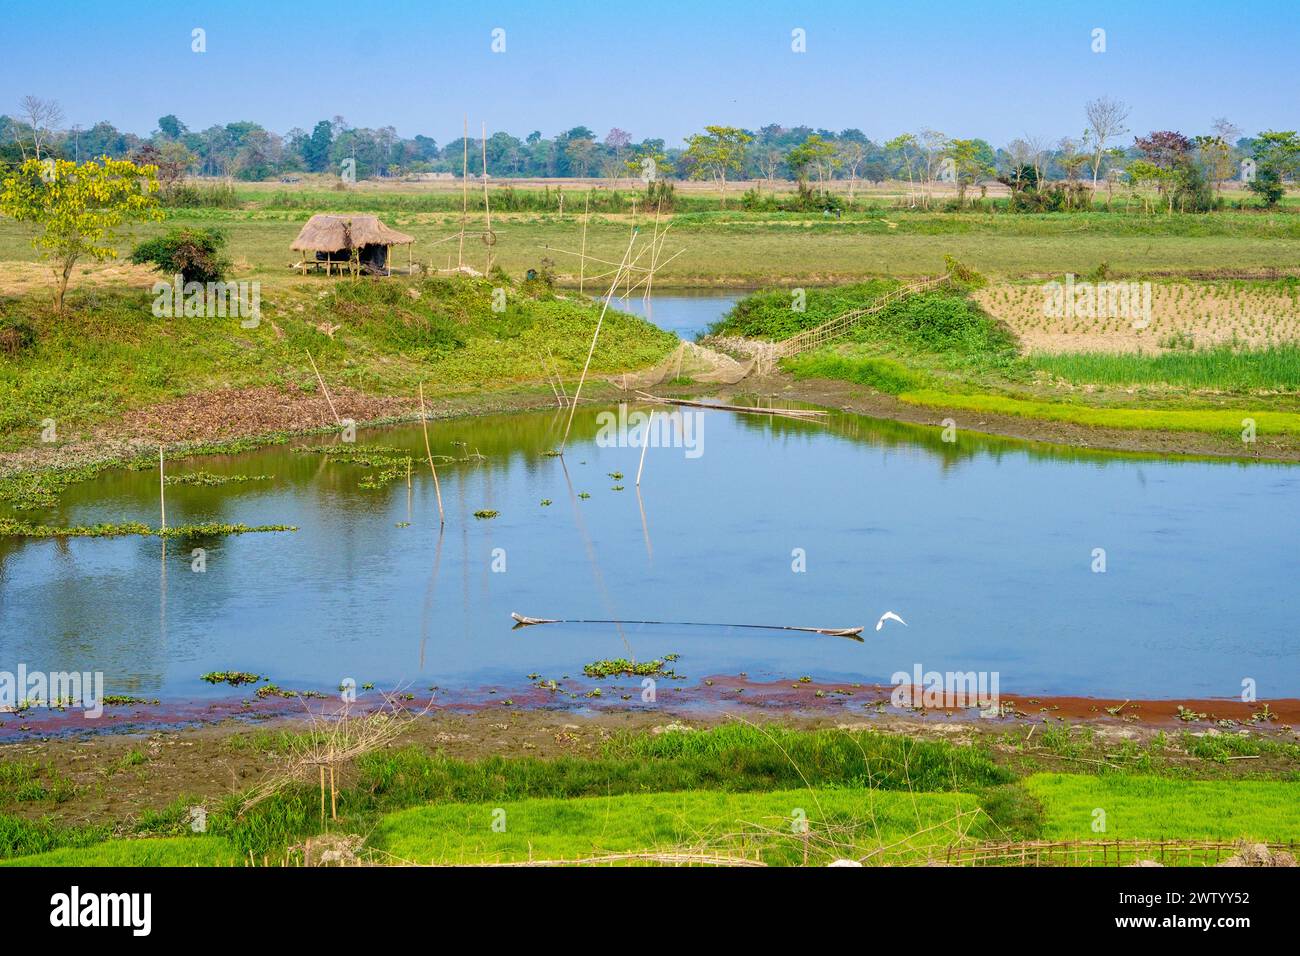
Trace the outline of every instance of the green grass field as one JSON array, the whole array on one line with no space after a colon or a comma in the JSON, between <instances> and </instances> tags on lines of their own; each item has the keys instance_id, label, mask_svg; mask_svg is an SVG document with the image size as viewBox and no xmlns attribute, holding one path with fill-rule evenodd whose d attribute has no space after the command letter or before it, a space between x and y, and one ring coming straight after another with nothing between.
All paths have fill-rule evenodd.
<instances>
[{"instance_id":1,"label":"green grass field","mask_svg":"<svg viewBox=\"0 0 1300 956\"><path fill-rule=\"evenodd\" d=\"M1025 837L998 822L988 809L1008 799L1005 786L980 794L957 792L915 792L854 787L804 788L758 791L691 790L599 796L511 798L474 802L441 802L414 806L379 816L365 844L379 862L457 864L581 859L612 854L681 852L757 859L771 865L822 864L839 857L862 858L877 864L908 864L943 855L948 848ZM1050 840L1240 840L1279 843L1300 842L1300 782L1271 780L1191 780L1119 773L1100 775L1036 773L1015 785L1019 800L1035 803L1040 811L1033 837ZM106 840L5 859L7 866L242 866L248 852L219 835Z\"/></svg>"},{"instance_id":2,"label":"green grass field","mask_svg":"<svg viewBox=\"0 0 1300 956\"><path fill-rule=\"evenodd\" d=\"M685 213L675 217L664 247L667 254L685 250L656 275L656 285L795 285L853 281L875 276L909 277L943 272L944 255L952 255L985 273L1011 277L1091 272L1103 261L1117 274L1200 273L1228 270L1293 269L1300 258L1300 217L1287 213L1226 212L1203 216L1144 217L1115 214L1026 215L920 212L886 209L828 220L818 215L727 212ZM166 222L137 229L120 245L124 252L138 239L175 227L218 227L227 233L229 254L241 265L236 277L289 282L294 274L286 267L299 258L288 246L314 211L366 211L327 194L331 202L295 208L169 210ZM510 213L493 215L494 260L516 278L549 256L560 273L576 277L583 233L581 218L566 207L566 213ZM382 209L387 224L415 236L414 258L440 268L456 262L457 242L442 242L459 231L459 214ZM587 255L617 262L627 244L632 215L593 214L586 235ZM0 260L34 261L26 226L0 219ZM468 263L482 270L487 252L478 235L470 235L465 248ZM652 229L653 215L635 220ZM481 233L481 220L470 225Z\"/></svg>"}]
</instances>

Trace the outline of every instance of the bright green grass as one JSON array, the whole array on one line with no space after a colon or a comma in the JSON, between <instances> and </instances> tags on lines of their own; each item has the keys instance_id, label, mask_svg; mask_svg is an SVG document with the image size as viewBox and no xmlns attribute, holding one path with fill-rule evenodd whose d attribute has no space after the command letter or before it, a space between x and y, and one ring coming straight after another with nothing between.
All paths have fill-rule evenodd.
<instances>
[{"instance_id":1,"label":"bright green grass","mask_svg":"<svg viewBox=\"0 0 1300 956\"><path fill-rule=\"evenodd\" d=\"M1091 776L1053 773L1032 775L1023 781L1024 787L1042 803L1045 811L1044 836L1053 839L1213 839L1232 840L1243 837L1266 842L1300 841L1300 782L1252 780L1194 781L1158 777L1119 775ZM1092 830L1093 812L1097 807L1105 811L1106 829L1103 835Z\"/></svg>"},{"instance_id":2,"label":"bright green grass","mask_svg":"<svg viewBox=\"0 0 1300 956\"><path fill-rule=\"evenodd\" d=\"M0 451L39 444L44 420L55 420L58 440L71 440L95 424L127 410L215 388L281 386L317 391L316 377L306 356L309 350L330 388L348 386L370 394L412 397L421 381L431 395L476 386L489 389L544 381L546 361L571 381L580 375L600 312L596 305L508 288L504 313L491 309L497 281L437 279L409 281L395 278L379 282L340 282L264 297L262 324L245 330L237 318L154 318L148 291L81 291L70 294L70 314L58 318L38 297L0 300L0 319L21 320L34 328L36 343L16 357L0 357ZM653 366L676 345L676 337L639 318L608 309L591 365L593 375ZM317 329L325 321L337 327L331 339Z\"/></svg>"},{"instance_id":3,"label":"bright green grass","mask_svg":"<svg viewBox=\"0 0 1300 956\"><path fill-rule=\"evenodd\" d=\"M1256 422L1256 436L1300 434L1300 414L1288 412L1256 411L1249 409L1171 409L1099 407L1015 398L995 394L955 393L924 389L899 394L899 398L906 403L941 409L965 410L1071 423L1096 427L1185 431L1238 435L1244 430L1243 419L1250 418Z\"/></svg>"},{"instance_id":4,"label":"bright green grass","mask_svg":"<svg viewBox=\"0 0 1300 956\"><path fill-rule=\"evenodd\" d=\"M82 847L65 847L38 854L0 861L0 866L23 867L56 867L75 866L114 867L129 866L134 867L231 866L241 864L240 854L232 845L217 837L204 836L200 837L171 837L144 839L117 839Z\"/></svg>"},{"instance_id":5,"label":"bright green grass","mask_svg":"<svg viewBox=\"0 0 1300 956\"><path fill-rule=\"evenodd\" d=\"M803 861L803 838L793 832L792 822L806 815L810 838L810 864L842 856L860 857L880 849L882 861L914 860L985 832L977 801L972 795L804 789L744 794L703 791L562 800L544 799L510 802L422 806L384 817L371 843L396 859L421 863L505 862L532 859L572 859L604 854L689 848L718 854L758 856L768 863L793 864ZM504 811L505 832L494 832L492 822L503 818L497 811Z\"/></svg>"},{"instance_id":6,"label":"bright green grass","mask_svg":"<svg viewBox=\"0 0 1300 956\"><path fill-rule=\"evenodd\" d=\"M1231 391L1246 391L1254 389L1279 389L1294 390L1300 388L1300 346L1289 345L1249 351L1238 350L1226 347L1191 351L1175 351L1155 355L1086 353L1029 356L1026 361L1033 367L1076 384L1136 385L1162 384Z\"/></svg>"}]
</instances>

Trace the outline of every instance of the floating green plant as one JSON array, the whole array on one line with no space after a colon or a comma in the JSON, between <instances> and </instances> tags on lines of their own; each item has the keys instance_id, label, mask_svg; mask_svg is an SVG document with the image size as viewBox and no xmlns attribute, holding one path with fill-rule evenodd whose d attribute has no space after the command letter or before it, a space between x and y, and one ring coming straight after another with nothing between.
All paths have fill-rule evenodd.
<instances>
[{"instance_id":1,"label":"floating green plant","mask_svg":"<svg viewBox=\"0 0 1300 956\"><path fill-rule=\"evenodd\" d=\"M167 485L216 486L233 483L268 480L275 476L269 475L245 475L241 474L221 475L208 472L199 471L190 473L168 475L163 479Z\"/></svg>"},{"instance_id":2,"label":"floating green plant","mask_svg":"<svg viewBox=\"0 0 1300 956\"><path fill-rule=\"evenodd\" d=\"M148 705L159 705L158 699L148 699L125 695L106 695L101 702L106 706L125 706Z\"/></svg>"},{"instance_id":3,"label":"floating green plant","mask_svg":"<svg viewBox=\"0 0 1300 956\"><path fill-rule=\"evenodd\" d=\"M552 500L548 498L549 499L542 499L540 503L542 507L547 507L552 504Z\"/></svg>"},{"instance_id":4,"label":"floating green plant","mask_svg":"<svg viewBox=\"0 0 1300 956\"><path fill-rule=\"evenodd\" d=\"M223 683L232 686L239 686L244 684L255 683L266 678L250 672L228 671L212 672L201 675L201 680L213 684Z\"/></svg>"},{"instance_id":5,"label":"floating green plant","mask_svg":"<svg viewBox=\"0 0 1300 956\"><path fill-rule=\"evenodd\" d=\"M583 674L591 678L602 678L614 676L663 676L672 677L676 676L672 671L664 668L667 659L659 659L638 663L621 659L603 659L584 665Z\"/></svg>"},{"instance_id":6,"label":"floating green plant","mask_svg":"<svg viewBox=\"0 0 1300 956\"><path fill-rule=\"evenodd\" d=\"M499 511L487 509L474 511L473 516L478 519L491 519L499 516Z\"/></svg>"}]
</instances>

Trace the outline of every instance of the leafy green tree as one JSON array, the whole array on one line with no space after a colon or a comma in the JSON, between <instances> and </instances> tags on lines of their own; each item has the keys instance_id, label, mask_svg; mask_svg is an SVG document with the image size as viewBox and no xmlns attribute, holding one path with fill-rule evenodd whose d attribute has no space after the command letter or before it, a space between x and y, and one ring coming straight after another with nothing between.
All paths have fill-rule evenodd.
<instances>
[{"instance_id":1,"label":"leafy green tree","mask_svg":"<svg viewBox=\"0 0 1300 956\"><path fill-rule=\"evenodd\" d=\"M1247 186L1259 197L1266 207L1273 208L1278 205L1285 194L1284 177L1288 174L1294 175L1297 166L1300 162L1300 139L1295 131L1263 131L1252 142L1252 154L1256 162L1256 178Z\"/></svg>"},{"instance_id":2,"label":"leafy green tree","mask_svg":"<svg viewBox=\"0 0 1300 956\"><path fill-rule=\"evenodd\" d=\"M742 169L746 145L753 137L739 128L727 126L709 125L702 134L695 134L688 138L685 158L690 168L690 176L694 179L712 178L721 188L723 206L725 206L727 176L729 172L738 172Z\"/></svg>"}]
</instances>

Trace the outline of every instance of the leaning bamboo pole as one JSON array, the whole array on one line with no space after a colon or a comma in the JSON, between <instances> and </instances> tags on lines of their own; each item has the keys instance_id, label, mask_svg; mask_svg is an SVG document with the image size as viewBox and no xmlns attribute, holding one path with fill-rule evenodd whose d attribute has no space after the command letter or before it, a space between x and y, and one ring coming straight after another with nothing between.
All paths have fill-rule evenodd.
<instances>
[{"instance_id":1,"label":"leaning bamboo pole","mask_svg":"<svg viewBox=\"0 0 1300 956\"><path fill-rule=\"evenodd\" d=\"M331 411L335 418L337 424L342 426L342 421L338 414L329 392L309 350L305 350L307 356L329 405Z\"/></svg>"},{"instance_id":2,"label":"leaning bamboo pole","mask_svg":"<svg viewBox=\"0 0 1300 956\"><path fill-rule=\"evenodd\" d=\"M654 416L655 410L651 409L642 438L642 448L638 470L635 485L639 488L644 467L647 449L649 445L650 431Z\"/></svg>"},{"instance_id":3,"label":"leaning bamboo pole","mask_svg":"<svg viewBox=\"0 0 1300 956\"><path fill-rule=\"evenodd\" d=\"M624 256L619 271L615 276L608 294L604 300L593 337L580 379L575 392L568 421L560 448L560 454L563 455L574 416L580 398L580 394L585 380L608 306L617 286L623 267L626 263L636 239L635 229Z\"/></svg>"},{"instance_id":4,"label":"leaning bamboo pole","mask_svg":"<svg viewBox=\"0 0 1300 956\"><path fill-rule=\"evenodd\" d=\"M427 414L424 400L422 382L419 385L419 395L421 410L421 422L427 458L434 481L440 519L440 528L445 525L445 515L440 490L440 485L433 460L427 429Z\"/></svg>"}]
</instances>

